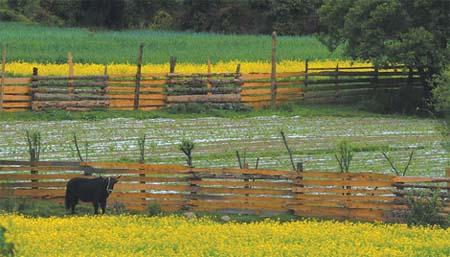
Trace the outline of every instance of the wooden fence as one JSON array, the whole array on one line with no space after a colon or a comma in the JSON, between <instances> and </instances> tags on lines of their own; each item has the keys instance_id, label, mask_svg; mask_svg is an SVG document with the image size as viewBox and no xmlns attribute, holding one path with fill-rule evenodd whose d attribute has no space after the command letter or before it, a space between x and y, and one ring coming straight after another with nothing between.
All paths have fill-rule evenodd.
<instances>
[{"instance_id":1,"label":"wooden fence","mask_svg":"<svg viewBox=\"0 0 450 257\"><path fill-rule=\"evenodd\" d=\"M399 177L385 174L369 173L342 173L309 171L303 172L245 169L217 168L190 168L179 165L163 165L116 163L43 162L9 161L0 161L0 189L1 197L26 197L55 200L62 204L67 180L74 177L89 175L123 175L109 199L109 206L115 203L123 203L128 209L143 211L149 203L157 202L164 211L178 211L183 210L246 213L293 213L300 216L338 218L377 221L394 221L400 219L402 211L406 209L406 194L413 189L433 188L438 190L445 205L443 216L450 214L450 170L447 171L447 177L436 178L422 177Z\"/></svg>"},{"instance_id":2,"label":"wooden fence","mask_svg":"<svg viewBox=\"0 0 450 257\"><path fill-rule=\"evenodd\" d=\"M96 76L39 76L35 68L32 78L2 78L0 110L9 111L18 111L52 109L85 110L102 108L107 109L132 110L153 110L177 104L196 103L207 103L219 105L241 104L257 108L288 102L298 101L328 103L346 103L366 99L380 92L394 93L405 87L408 91L415 90L419 94L423 87L417 72L399 67L389 67L385 69L378 69L371 67L345 68L334 67L334 68L308 68L304 71L293 73L260 73L240 74L239 67L235 73L218 73L180 74L174 73L154 74L111 75L103 74Z\"/></svg>"}]
</instances>

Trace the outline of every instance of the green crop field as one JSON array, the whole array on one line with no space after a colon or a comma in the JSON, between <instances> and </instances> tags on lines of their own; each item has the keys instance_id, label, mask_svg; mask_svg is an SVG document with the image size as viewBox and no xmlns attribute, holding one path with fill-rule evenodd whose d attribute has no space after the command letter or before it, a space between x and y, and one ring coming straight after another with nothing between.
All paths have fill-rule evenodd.
<instances>
[{"instance_id":1,"label":"green crop field","mask_svg":"<svg viewBox=\"0 0 450 257\"><path fill-rule=\"evenodd\" d=\"M271 53L271 39L270 35L255 36L251 35L226 35L202 33L160 32L146 30L126 31L91 31L79 28L63 28L0 22L0 43L7 44L9 60L15 60L58 63L65 63L67 59L67 52L71 51L74 55L74 61L84 63L135 63L138 47L141 42L145 43L144 63L167 63L170 55L175 56L182 62L191 63L205 63L209 55L214 62L234 60L251 61L268 61ZM332 54L315 37L279 37L278 50L278 60L295 59L337 59L342 58L340 49Z\"/></svg>"}]
</instances>

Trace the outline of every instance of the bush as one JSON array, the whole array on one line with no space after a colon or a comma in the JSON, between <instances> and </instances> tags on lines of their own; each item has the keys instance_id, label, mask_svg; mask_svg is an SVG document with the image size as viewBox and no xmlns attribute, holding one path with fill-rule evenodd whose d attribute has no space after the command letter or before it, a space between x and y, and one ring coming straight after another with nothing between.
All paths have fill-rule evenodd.
<instances>
[{"instance_id":1,"label":"bush","mask_svg":"<svg viewBox=\"0 0 450 257\"><path fill-rule=\"evenodd\" d=\"M395 113L406 114L419 114L418 111L422 109L418 108L423 105L423 101L419 92L408 87L401 87L398 92L391 92L384 90L378 90L371 99L364 100L359 102L360 109L371 112L383 114L391 114Z\"/></svg>"},{"instance_id":2,"label":"bush","mask_svg":"<svg viewBox=\"0 0 450 257\"><path fill-rule=\"evenodd\" d=\"M162 211L160 205L156 202L153 202L149 203L146 209L146 213L150 216L156 216L162 213Z\"/></svg>"},{"instance_id":3,"label":"bush","mask_svg":"<svg viewBox=\"0 0 450 257\"><path fill-rule=\"evenodd\" d=\"M173 19L171 15L167 12L163 10L161 10L157 12L153 18L153 21L151 25L150 24L150 29L155 30L169 30L173 28Z\"/></svg>"},{"instance_id":4,"label":"bush","mask_svg":"<svg viewBox=\"0 0 450 257\"><path fill-rule=\"evenodd\" d=\"M10 256L14 256L14 247L13 243L7 242L5 236L6 229L4 227L0 226L0 256L8 257Z\"/></svg>"},{"instance_id":5,"label":"bush","mask_svg":"<svg viewBox=\"0 0 450 257\"><path fill-rule=\"evenodd\" d=\"M444 227L448 227L448 219L439 214L442 210L442 203L438 191L434 190L431 194L426 194L426 191L419 192L415 197L413 193L407 196L408 206L408 210L406 216L406 221L408 225L436 225Z\"/></svg>"},{"instance_id":6,"label":"bush","mask_svg":"<svg viewBox=\"0 0 450 257\"><path fill-rule=\"evenodd\" d=\"M112 205L111 208L112 206L112 213L115 214L122 214L127 213L127 210L125 205L121 202L119 202L115 201Z\"/></svg>"}]
</instances>

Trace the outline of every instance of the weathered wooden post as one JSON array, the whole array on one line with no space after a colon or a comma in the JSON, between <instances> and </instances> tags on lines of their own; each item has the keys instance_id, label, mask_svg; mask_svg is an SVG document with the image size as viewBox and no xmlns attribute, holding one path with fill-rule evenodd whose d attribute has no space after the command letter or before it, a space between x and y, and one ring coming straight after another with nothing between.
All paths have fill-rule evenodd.
<instances>
[{"instance_id":1,"label":"weathered wooden post","mask_svg":"<svg viewBox=\"0 0 450 257\"><path fill-rule=\"evenodd\" d=\"M447 168L446 172L446 176L449 180L450 178L450 168ZM450 194L450 181L448 182L447 183L447 193Z\"/></svg>"},{"instance_id":2,"label":"weathered wooden post","mask_svg":"<svg viewBox=\"0 0 450 257\"><path fill-rule=\"evenodd\" d=\"M110 105L110 99L108 94L109 92L109 83L108 70L108 66L106 63L104 66L104 73L103 84L101 92L102 96L103 96L107 103L106 104L106 108L109 109Z\"/></svg>"},{"instance_id":3,"label":"weathered wooden post","mask_svg":"<svg viewBox=\"0 0 450 257\"><path fill-rule=\"evenodd\" d=\"M335 100L336 104L338 102L339 88L339 66L337 62L335 72Z\"/></svg>"},{"instance_id":4,"label":"weathered wooden post","mask_svg":"<svg viewBox=\"0 0 450 257\"><path fill-rule=\"evenodd\" d=\"M276 70L277 60L276 55L277 37L277 33L274 31L272 34L272 51L271 68L272 66L271 73L271 107L274 107L276 103L277 88L276 81Z\"/></svg>"},{"instance_id":5,"label":"weathered wooden post","mask_svg":"<svg viewBox=\"0 0 450 257\"><path fill-rule=\"evenodd\" d=\"M74 70L73 63L73 57L71 53L72 52L68 52L68 62L67 60L68 66L68 74L69 78L68 83L68 91L70 97L74 92L73 83Z\"/></svg>"},{"instance_id":6,"label":"weathered wooden post","mask_svg":"<svg viewBox=\"0 0 450 257\"><path fill-rule=\"evenodd\" d=\"M192 167L189 167L190 171L189 173L190 177L187 179L191 182L189 182L190 189L190 193L189 195L185 195L186 199L185 199L187 202L185 206L186 209L193 210L195 207L197 203L196 202L198 199L198 194L201 188L201 184L197 183L202 181L201 176L200 176L194 171Z\"/></svg>"},{"instance_id":7,"label":"weathered wooden post","mask_svg":"<svg viewBox=\"0 0 450 257\"><path fill-rule=\"evenodd\" d=\"M142 43L141 43L139 48L137 66L137 70L135 84L134 106L134 110L138 110L139 108L140 88L140 87L142 76L141 72L142 68L142 61L144 44Z\"/></svg>"},{"instance_id":8,"label":"weathered wooden post","mask_svg":"<svg viewBox=\"0 0 450 257\"><path fill-rule=\"evenodd\" d=\"M38 69L37 67L33 67L32 78L31 85L31 89L30 106L30 110L34 110L33 104L35 100L35 96L36 90L38 86Z\"/></svg>"},{"instance_id":9,"label":"weathered wooden post","mask_svg":"<svg viewBox=\"0 0 450 257\"><path fill-rule=\"evenodd\" d=\"M207 70L207 74L208 72L207 79L207 88L208 90L207 95L212 95L212 84L210 80L211 78L211 74L212 70L210 57L208 55Z\"/></svg>"},{"instance_id":10,"label":"weathered wooden post","mask_svg":"<svg viewBox=\"0 0 450 257\"><path fill-rule=\"evenodd\" d=\"M6 47L7 46L3 45L2 50L2 58L1 71L0 90L0 111L4 110L3 109L4 93L4 88L6 73Z\"/></svg>"},{"instance_id":11,"label":"weathered wooden post","mask_svg":"<svg viewBox=\"0 0 450 257\"><path fill-rule=\"evenodd\" d=\"M170 72L171 74L175 73L175 70L177 58L175 56L171 56L170 59Z\"/></svg>"},{"instance_id":12,"label":"weathered wooden post","mask_svg":"<svg viewBox=\"0 0 450 257\"><path fill-rule=\"evenodd\" d=\"M375 67L374 70L374 83L373 92L374 96L377 90L378 84L379 75L379 71L378 67Z\"/></svg>"},{"instance_id":13,"label":"weathered wooden post","mask_svg":"<svg viewBox=\"0 0 450 257\"><path fill-rule=\"evenodd\" d=\"M301 196L302 194L303 196L304 192L302 188L304 188L304 186L302 183L303 177L301 174L304 170L303 166L303 162L297 162L296 167L296 175L294 180L293 178L293 185L291 190L293 194L293 198L295 205L301 205L303 200ZM292 212L292 210L290 210L291 212ZM295 213L295 211L293 211L293 212Z\"/></svg>"}]
</instances>

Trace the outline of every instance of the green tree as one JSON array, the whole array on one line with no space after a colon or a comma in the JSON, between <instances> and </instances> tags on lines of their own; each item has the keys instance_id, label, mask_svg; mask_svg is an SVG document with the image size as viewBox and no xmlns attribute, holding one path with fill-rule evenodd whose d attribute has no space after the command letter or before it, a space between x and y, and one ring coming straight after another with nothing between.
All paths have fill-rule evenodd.
<instances>
[{"instance_id":1,"label":"green tree","mask_svg":"<svg viewBox=\"0 0 450 257\"><path fill-rule=\"evenodd\" d=\"M316 31L317 27L317 20L318 18L316 12L322 1L320 0L273 0L271 14L273 22L272 28L280 34L291 35L297 35L308 34Z\"/></svg>"},{"instance_id":2,"label":"green tree","mask_svg":"<svg viewBox=\"0 0 450 257\"><path fill-rule=\"evenodd\" d=\"M429 82L434 75L442 72L448 64L450 55L448 44L450 21L450 6L447 0L357 0L326 0L319 10L319 14L321 29L321 39L332 51L340 45L344 45L345 53L353 58L371 60L376 66L395 64L403 64L408 67L417 69L420 73L424 87L424 98L429 101L431 97L431 87Z\"/></svg>"}]
</instances>

